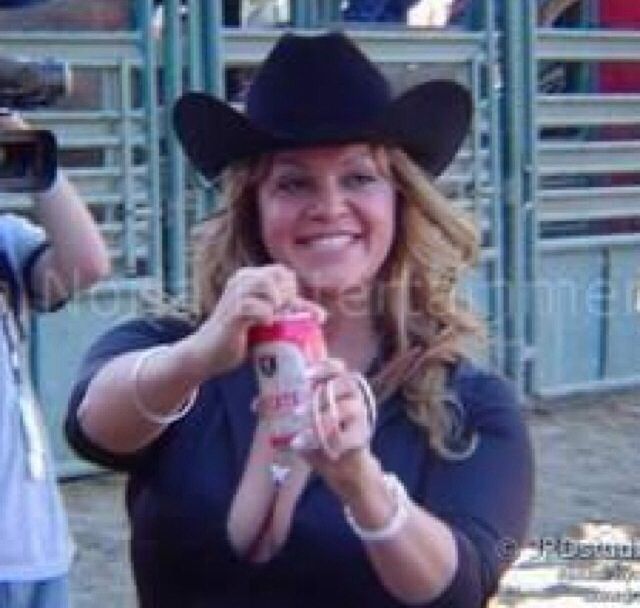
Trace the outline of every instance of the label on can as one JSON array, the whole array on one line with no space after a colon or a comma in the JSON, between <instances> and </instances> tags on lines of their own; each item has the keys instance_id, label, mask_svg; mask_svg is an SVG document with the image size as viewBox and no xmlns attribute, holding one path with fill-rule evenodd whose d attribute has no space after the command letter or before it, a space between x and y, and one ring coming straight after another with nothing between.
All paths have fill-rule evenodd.
<instances>
[{"instance_id":1,"label":"label on can","mask_svg":"<svg viewBox=\"0 0 640 608\"><path fill-rule=\"evenodd\" d=\"M266 417L269 427L272 445L277 448L287 448L291 439L309 423L304 417L294 412L296 407L309 405L312 387L305 373L308 366L327 357L324 339L320 326L309 313L285 313L272 324L257 326L250 329L248 338L258 379L259 391L259 409Z\"/></svg>"}]
</instances>

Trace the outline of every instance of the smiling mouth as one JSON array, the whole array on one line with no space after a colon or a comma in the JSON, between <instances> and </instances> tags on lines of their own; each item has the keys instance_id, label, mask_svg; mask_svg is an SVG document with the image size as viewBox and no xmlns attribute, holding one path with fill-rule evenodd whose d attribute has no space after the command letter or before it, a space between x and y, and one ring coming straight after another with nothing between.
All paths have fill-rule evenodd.
<instances>
[{"instance_id":1,"label":"smiling mouth","mask_svg":"<svg viewBox=\"0 0 640 608\"><path fill-rule=\"evenodd\" d=\"M361 235L357 234L336 234L332 235L321 235L296 239L296 244L306 248L318 251L333 251L342 249L362 239Z\"/></svg>"}]
</instances>

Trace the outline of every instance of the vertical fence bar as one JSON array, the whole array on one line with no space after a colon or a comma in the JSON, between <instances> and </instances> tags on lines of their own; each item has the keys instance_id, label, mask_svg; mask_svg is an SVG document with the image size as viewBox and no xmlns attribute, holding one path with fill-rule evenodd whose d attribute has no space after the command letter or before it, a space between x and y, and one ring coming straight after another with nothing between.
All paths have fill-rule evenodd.
<instances>
[{"instance_id":1,"label":"vertical fence bar","mask_svg":"<svg viewBox=\"0 0 640 608\"><path fill-rule=\"evenodd\" d=\"M149 270L158 281L163 282L162 249L163 245L161 215L159 130L158 105L157 50L156 35L153 29L153 0L142 0L136 4L139 10L138 17L139 27L141 31L144 60L143 77L144 101L147 125L146 131L148 188L150 213L150 238L148 254L149 262Z\"/></svg>"},{"instance_id":2,"label":"vertical fence bar","mask_svg":"<svg viewBox=\"0 0 640 608\"><path fill-rule=\"evenodd\" d=\"M182 73L183 63L180 10L179 0L165 0L164 79L165 134L167 151L167 176L165 225L166 243L166 269L167 289L171 295L183 295L186 291L185 255L186 249L185 194L185 170L184 163L172 125L171 110L182 90Z\"/></svg>"},{"instance_id":3,"label":"vertical fence bar","mask_svg":"<svg viewBox=\"0 0 640 608\"><path fill-rule=\"evenodd\" d=\"M322 26L322 8L320 5L321 0L312 0L308 4L309 15L307 19L307 27L312 28L317 28Z\"/></svg>"},{"instance_id":4,"label":"vertical fence bar","mask_svg":"<svg viewBox=\"0 0 640 608\"><path fill-rule=\"evenodd\" d=\"M342 2L339 0L334 0L333 5L333 17L336 22L341 22L343 21L342 16Z\"/></svg>"},{"instance_id":5,"label":"vertical fence bar","mask_svg":"<svg viewBox=\"0 0 640 608\"><path fill-rule=\"evenodd\" d=\"M202 0L201 23L201 47L203 55L203 75L205 91L214 96L224 99L226 95L225 84L225 66L223 40L224 36L222 3ZM205 190L200 189L202 193L202 215L206 215L214 209L216 204L215 193L212 187Z\"/></svg>"},{"instance_id":6,"label":"vertical fence bar","mask_svg":"<svg viewBox=\"0 0 640 608\"><path fill-rule=\"evenodd\" d=\"M131 116L131 66L129 60L123 59L120 62L120 91L121 137L120 145L121 151L122 186L123 202L123 242L124 270L127 276L135 276L136 272L137 251L136 202L133 195L133 187L132 164L133 164L131 138L132 123Z\"/></svg>"},{"instance_id":7,"label":"vertical fence bar","mask_svg":"<svg viewBox=\"0 0 640 608\"><path fill-rule=\"evenodd\" d=\"M117 89L118 85L117 78L117 74L110 65L106 70L100 72L99 76L100 84L100 102L103 110L112 110L117 108ZM104 150L103 165L112 167L118 164L116 148L106 147ZM112 223L116 221L118 215L115 206L108 205L105 209L105 222ZM110 129L115 128L115 125L111 122Z\"/></svg>"},{"instance_id":8,"label":"vertical fence bar","mask_svg":"<svg viewBox=\"0 0 640 608\"><path fill-rule=\"evenodd\" d=\"M203 71L205 90L212 95L223 97L225 92L224 81L224 55L223 40L224 36L223 25L222 3L208 0L202 0L201 21L202 25L201 29L203 60Z\"/></svg>"},{"instance_id":9,"label":"vertical fence bar","mask_svg":"<svg viewBox=\"0 0 640 608\"><path fill-rule=\"evenodd\" d=\"M480 73L481 59L476 54L473 58L470 64L470 79L474 110L473 115L471 129L472 162L473 204L473 214L479 226L482 226L482 175L483 171L482 160L482 148L483 102Z\"/></svg>"},{"instance_id":10,"label":"vertical fence bar","mask_svg":"<svg viewBox=\"0 0 640 608\"><path fill-rule=\"evenodd\" d=\"M302 29L310 27L312 21L311 18L311 4L310 0L290 0L291 6L291 22L293 27Z\"/></svg>"},{"instance_id":11,"label":"vertical fence bar","mask_svg":"<svg viewBox=\"0 0 640 608\"><path fill-rule=\"evenodd\" d=\"M537 116L538 84L537 43L537 2L533 0L526 0L522 3L525 10L523 25L524 25L524 84L525 90L523 110L523 123L525 127L525 152L523 180L523 228L525 232L524 239L524 275L526 296L523 303L525 308L522 312L525 318L525 350L522 355L524 360L524 389L530 394L538 382L536 371L536 339L538 258L538 225L536 204L538 195L538 139Z\"/></svg>"},{"instance_id":12,"label":"vertical fence bar","mask_svg":"<svg viewBox=\"0 0 640 608\"><path fill-rule=\"evenodd\" d=\"M583 63L579 66L578 77L579 81L578 88L581 93L585 93L593 91L598 82L598 74L599 70L597 65L587 63ZM582 29L590 29L597 25L599 18L599 7L594 0L587 0L579 4L579 27Z\"/></svg>"},{"instance_id":13,"label":"vertical fence bar","mask_svg":"<svg viewBox=\"0 0 640 608\"><path fill-rule=\"evenodd\" d=\"M600 309L599 313L600 319L599 349L598 358L598 375L601 380L607 377L610 347L609 340L612 309L612 304L611 299L613 291L612 278L612 252L611 247L605 247L602 249L600 297Z\"/></svg>"},{"instance_id":14,"label":"vertical fence bar","mask_svg":"<svg viewBox=\"0 0 640 608\"><path fill-rule=\"evenodd\" d=\"M493 323L491 338L495 338L491 354L494 362L498 369L505 370L505 354L504 301L503 297L504 275L502 249L504 241L503 217L502 136L500 122L502 93L503 89L499 67L498 48L494 0L484 0L485 42L487 58L486 73L486 93L489 113L490 129L490 178L492 234L492 246L495 252L490 280L490 311Z\"/></svg>"},{"instance_id":15,"label":"vertical fence bar","mask_svg":"<svg viewBox=\"0 0 640 608\"><path fill-rule=\"evenodd\" d=\"M188 44L189 88L192 90L203 90L204 84L203 48L202 23L202 4L201 0L189 0L188 9ZM206 216L208 208L207 198L203 188L195 188L194 197L194 210L195 220L198 221Z\"/></svg>"},{"instance_id":16,"label":"vertical fence bar","mask_svg":"<svg viewBox=\"0 0 640 608\"><path fill-rule=\"evenodd\" d=\"M316 11L316 15L317 21L315 25L320 26L326 27L331 20L331 5L330 1L324 0L320 0L314 4L317 6Z\"/></svg>"},{"instance_id":17,"label":"vertical fence bar","mask_svg":"<svg viewBox=\"0 0 640 608\"><path fill-rule=\"evenodd\" d=\"M523 148L524 144L522 118L525 109L523 63L524 14L522 2L508 2L505 7L504 32L504 57L505 109L504 115L505 151L504 163L505 203L504 265L505 287L505 365L507 373L511 376L520 392L524 390L522 365L525 333L524 314L524 298L522 277L524 276L522 207L523 199Z\"/></svg>"},{"instance_id":18,"label":"vertical fence bar","mask_svg":"<svg viewBox=\"0 0 640 608\"><path fill-rule=\"evenodd\" d=\"M339 0L323 0L323 4L325 12L326 20L325 25L330 25L337 24L341 23L342 19L341 14L341 6L342 2Z\"/></svg>"},{"instance_id":19,"label":"vertical fence bar","mask_svg":"<svg viewBox=\"0 0 640 608\"><path fill-rule=\"evenodd\" d=\"M188 5L188 55L189 85L192 89L201 90L204 84L203 65L203 57L202 46L203 42L201 33L202 23L202 4L201 0L189 0Z\"/></svg>"}]
</instances>

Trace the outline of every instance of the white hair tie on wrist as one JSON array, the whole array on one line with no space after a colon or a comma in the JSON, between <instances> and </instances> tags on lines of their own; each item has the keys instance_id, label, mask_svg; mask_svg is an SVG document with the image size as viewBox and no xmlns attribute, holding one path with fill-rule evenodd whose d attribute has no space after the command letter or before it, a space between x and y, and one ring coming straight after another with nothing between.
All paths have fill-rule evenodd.
<instances>
[{"instance_id":1,"label":"white hair tie on wrist","mask_svg":"<svg viewBox=\"0 0 640 608\"><path fill-rule=\"evenodd\" d=\"M199 386L193 389L184 403L178 410L165 414L160 414L150 411L144 403L141 397L139 387L139 377L141 368L148 360L162 351L168 350L169 346L165 345L160 345L148 349L141 352L135 361L132 368L133 394L133 402L136 409L141 416L146 420L161 425L167 425L176 421L184 417L191 410L195 403L198 394Z\"/></svg>"},{"instance_id":2,"label":"white hair tie on wrist","mask_svg":"<svg viewBox=\"0 0 640 608\"><path fill-rule=\"evenodd\" d=\"M357 372L353 372L352 377L354 378L363 397L367 413L367 418L371 431L371 436L374 433L377 419L377 403L372 390L368 382L364 376Z\"/></svg>"},{"instance_id":3,"label":"white hair tie on wrist","mask_svg":"<svg viewBox=\"0 0 640 608\"><path fill-rule=\"evenodd\" d=\"M322 388L317 389L314 393L312 408L312 412L317 438L321 448L330 459L336 461L341 454L329 444L321 417L320 393L324 390L326 393L326 397L329 408L329 412L332 419L337 425L339 418L334 386L334 379L330 379Z\"/></svg>"}]
</instances>

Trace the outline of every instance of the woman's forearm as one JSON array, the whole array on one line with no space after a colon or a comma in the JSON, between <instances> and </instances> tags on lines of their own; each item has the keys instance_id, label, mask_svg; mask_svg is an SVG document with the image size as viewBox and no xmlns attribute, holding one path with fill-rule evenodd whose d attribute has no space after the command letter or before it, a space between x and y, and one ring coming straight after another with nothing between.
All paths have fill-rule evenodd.
<instances>
[{"instance_id":1,"label":"woman's forearm","mask_svg":"<svg viewBox=\"0 0 640 608\"><path fill-rule=\"evenodd\" d=\"M365 548L378 576L390 593L408 604L421 604L429 602L440 596L453 579L457 566L457 555L455 543L452 533L448 526L412 502L409 506L409 517L403 529L392 539L375 543L365 543Z\"/></svg>"},{"instance_id":2,"label":"woman's forearm","mask_svg":"<svg viewBox=\"0 0 640 608\"><path fill-rule=\"evenodd\" d=\"M232 503L227 524L227 531L230 542L240 556L248 558L254 558L249 553L253 544L262 539L258 538L265 525L269 512L276 495L277 488L269 472L269 465L273 459L274 451L270 444L268 430L264 421L259 421L256 429L244 472Z\"/></svg>"},{"instance_id":3,"label":"woman's forearm","mask_svg":"<svg viewBox=\"0 0 640 608\"><path fill-rule=\"evenodd\" d=\"M398 599L408 604L420 604L429 602L439 596L447 587L455 574L458 559L454 537L448 526L409 499L407 520L396 534L388 539L374 542L363 541L368 556L379 578L388 591ZM341 498L349 508L355 520L362 528L375 530L384 527L393 515L397 507L394 497L390 495L378 461L370 457L353 484L345 484L340 489Z\"/></svg>"},{"instance_id":4,"label":"woman's forearm","mask_svg":"<svg viewBox=\"0 0 640 608\"><path fill-rule=\"evenodd\" d=\"M309 471L308 465L301 459L277 451L271 446L268 424L264 419L259 418L245 469L232 503L227 524L227 533L231 543L240 556L255 562L263 562L271 559L284 544L289 534L292 519L297 501L307 482ZM273 464L289 469L284 483L279 486L274 479L270 469Z\"/></svg>"},{"instance_id":5,"label":"woman's forearm","mask_svg":"<svg viewBox=\"0 0 640 608\"><path fill-rule=\"evenodd\" d=\"M130 453L146 446L161 433L168 425L158 423L145 416L135 404L136 397L146 410L158 417L167 416L180 409L194 389L204 380L194 371L196 367L189 364L189 354L185 339L165 348L159 349L145 359L142 365L136 364L146 351L137 351L118 356L103 367L92 380L78 409L78 416L81 427L90 439L104 448L115 453Z\"/></svg>"}]
</instances>

